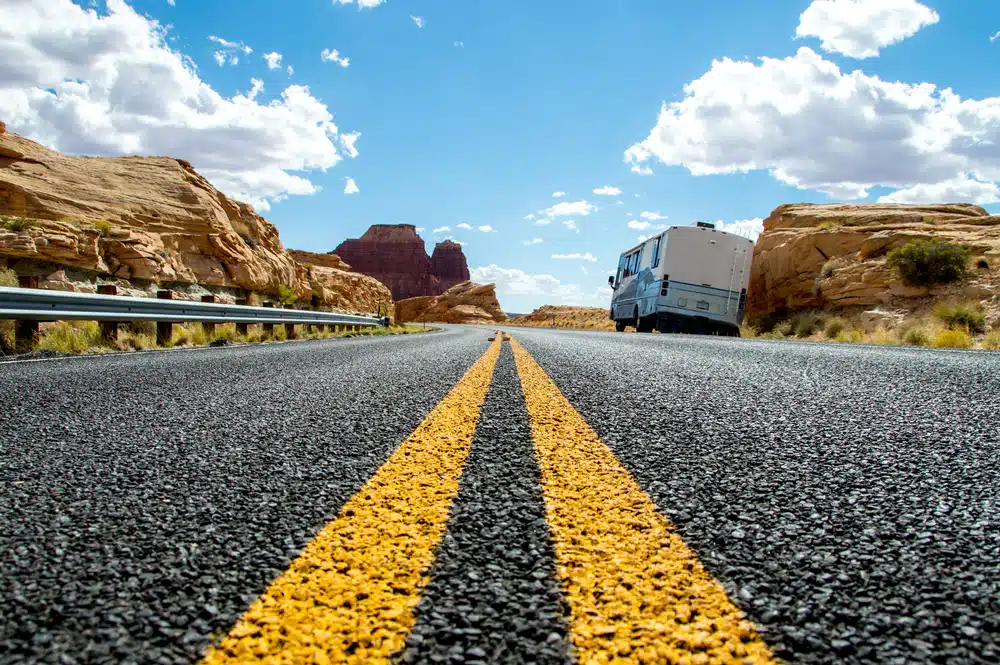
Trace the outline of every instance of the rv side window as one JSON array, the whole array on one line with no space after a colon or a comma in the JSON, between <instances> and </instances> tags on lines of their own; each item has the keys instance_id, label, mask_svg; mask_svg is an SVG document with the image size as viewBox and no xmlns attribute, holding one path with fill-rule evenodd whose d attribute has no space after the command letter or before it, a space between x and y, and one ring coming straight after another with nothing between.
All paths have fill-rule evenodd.
<instances>
[{"instance_id":1,"label":"rv side window","mask_svg":"<svg viewBox=\"0 0 1000 665\"><path fill-rule=\"evenodd\" d=\"M656 240L654 247L651 268L656 268L659 264L659 259L661 246L662 236L658 236Z\"/></svg>"}]
</instances>

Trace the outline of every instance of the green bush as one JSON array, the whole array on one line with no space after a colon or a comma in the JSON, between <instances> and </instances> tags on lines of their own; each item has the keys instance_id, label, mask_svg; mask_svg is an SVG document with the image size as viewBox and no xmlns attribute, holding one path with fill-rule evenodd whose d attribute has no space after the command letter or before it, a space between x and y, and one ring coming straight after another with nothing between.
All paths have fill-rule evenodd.
<instances>
[{"instance_id":1,"label":"green bush","mask_svg":"<svg viewBox=\"0 0 1000 665\"><path fill-rule=\"evenodd\" d=\"M811 336L823 327L824 318L820 313L814 312L802 312L797 314L791 319L792 329L796 337L803 338Z\"/></svg>"},{"instance_id":2,"label":"green bush","mask_svg":"<svg viewBox=\"0 0 1000 665\"><path fill-rule=\"evenodd\" d=\"M937 334L933 341L933 346L939 348L956 348L965 349L973 346L973 340L970 335L963 331L959 330L945 330Z\"/></svg>"},{"instance_id":3,"label":"green bush","mask_svg":"<svg viewBox=\"0 0 1000 665\"><path fill-rule=\"evenodd\" d=\"M292 288L281 283L278 288L278 300L281 305L286 306L294 304L297 299Z\"/></svg>"},{"instance_id":4,"label":"green bush","mask_svg":"<svg viewBox=\"0 0 1000 665\"><path fill-rule=\"evenodd\" d=\"M901 340L904 344L916 346L927 346L931 341L931 334L925 327L917 325L905 330L901 336Z\"/></svg>"},{"instance_id":5,"label":"green bush","mask_svg":"<svg viewBox=\"0 0 1000 665\"><path fill-rule=\"evenodd\" d=\"M98 230L100 237L107 237L110 233L112 228L110 222L103 220L98 220L93 223L95 228Z\"/></svg>"},{"instance_id":6,"label":"green bush","mask_svg":"<svg viewBox=\"0 0 1000 665\"><path fill-rule=\"evenodd\" d=\"M888 265L899 274L904 283L914 286L924 286L954 282L965 276L969 252L964 246L932 239L912 241L888 253Z\"/></svg>"},{"instance_id":7,"label":"green bush","mask_svg":"<svg viewBox=\"0 0 1000 665\"><path fill-rule=\"evenodd\" d=\"M11 216L0 216L0 225L10 231L19 233L25 231L33 225L33 221L26 218Z\"/></svg>"},{"instance_id":8,"label":"green bush","mask_svg":"<svg viewBox=\"0 0 1000 665\"><path fill-rule=\"evenodd\" d=\"M955 304L941 303L934 309L934 316L952 330L959 329L972 333L983 333L986 328L986 315L981 305L977 303Z\"/></svg>"},{"instance_id":9,"label":"green bush","mask_svg":"<svg viewBox=\"0 0 1000 665\"><path fill-rule=\"evenodd\" d=\"M848 325L847 321L840 317L835 317L827 320L824 330L825 336L830 339L834 339L847 329Z\"/></svg>"}]
</instances>

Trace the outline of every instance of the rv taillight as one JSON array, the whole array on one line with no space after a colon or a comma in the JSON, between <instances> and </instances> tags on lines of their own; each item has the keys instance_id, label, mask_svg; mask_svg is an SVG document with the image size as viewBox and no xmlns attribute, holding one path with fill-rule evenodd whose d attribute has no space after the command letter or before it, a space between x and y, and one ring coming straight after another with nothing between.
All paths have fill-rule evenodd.
<instances>
[{"instance_id":1,"label":"rv taillight","mask_svg":"<svg viewBox=\"0 0 1000 665\"><path fill-rule=\"evenodd\" d=\"M745 307L747 296L747 292L746 288L743 288L740 295L738 308L739 307L742 311Z\"/></svg>"},{"instance_id":2,"label":"rv taillight","mask_svg":"<svg viewBox=\"0 0 1000 665\"><path fill-rule=\"evenodd\" d=\"M669 287L669 276L668 274L662 282L660 294L662 296L667 296L667 291Z\"/></svg>"}]
</instances>

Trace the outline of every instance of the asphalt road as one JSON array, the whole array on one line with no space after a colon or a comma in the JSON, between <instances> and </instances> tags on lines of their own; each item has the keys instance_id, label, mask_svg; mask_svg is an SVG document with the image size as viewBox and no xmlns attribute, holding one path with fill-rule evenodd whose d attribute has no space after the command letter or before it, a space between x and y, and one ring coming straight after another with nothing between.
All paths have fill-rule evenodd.
<instances>
[{"instance_id":1,"label":"asphalt road","mask_svg":"<svg viewBox=\"0 0 1000 665\"><path fill-rule=\"evenodd\" d=\"M1000 655L1000 354L512 328L508 329L650 499L779 660L807 663L996 663ZM247 608L332 519L354 519L347 501L369 491L366 484L432 411L490 346L484 329L450 327L441 332L394 338L336 340L0 365L0 663L194 663L229 632ZM546 502L566 479L541 473L511 345L502 346L485 400L458 413L477 418L463 471L421 593L414 599L405 647L392 657L407 662L570 662L585 651L574 604L583 592L566 586L567 565L553 549L573 515L546 520ZM606 495L577 493L569 499L603 505ZM610 655L638 663L636 644ZM711 654L691 638L679 644L695 655ZM615 591L625 600L632 582Z\"/></svg>"}]
</instances>

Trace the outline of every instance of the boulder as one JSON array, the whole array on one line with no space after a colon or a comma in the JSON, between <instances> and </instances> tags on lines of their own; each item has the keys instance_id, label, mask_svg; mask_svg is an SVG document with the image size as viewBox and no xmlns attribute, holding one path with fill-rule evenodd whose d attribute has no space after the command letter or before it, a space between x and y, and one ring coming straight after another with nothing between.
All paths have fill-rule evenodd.
<instances>
[{"instance_id":1,"label":"boulder","mask_svg":"<svg viewBox=\"0 0 1000 665\"><path fill-rule=\"evenodd\" d=\"M68 290L93 291L97 281L117 281L126 292L151 293L159 285L195 295L212 287L224 303L251 293L277 295L281 284L292 288L298 297L320 308L334 307L373 314L379 305L392 306L388 290L368 277L347 273L348 266L335 257L312 260L326 271L312 274L284 249L275 226L255 212L250 205L230 199L217 190L186 161L167 157L77 157L65 155L10 132L0 134L0 215L9 219L0 226L0 261L23 273L40 274L46 287Z\"/></svg>"},{"instance_id":2,"label":"boulder","mask_svg":"<svg viewBox=\"0 0 1000 665\"><path fill-rule=\"evenodd\" d=\"M372 225L361 238L345 240L332 252L351 265L353 270L373 277L387 286L391 291L396 301L414 297L439 295L455 284L469 279L470 275L465 257L460 245L451 241L445 241L436 245L432 256L427 255L424 242L412 224Z\"/></svg>"},{"instance_id":3,"label":"boulder","mask_svg":"<svg viewBox=\"0 0 1000 665\"><path fill-rule=\"evenodd\" d=\"M507 321L507 316L502 310L496 297L495 284L482 285L466 281L453 286L440 296L424 296L396 301L396 319L400 322L424 322L493 324Z\"/></svg>"},{"instance_id":4,"label":"boulder","mask_svg":"<svg viewBox=\"0 0 1000 665\"><path fill-rule=\"evenodd\" d=\"M913 310L923 299L961 297L971 287L977 287L977 293L985 293L1000 284L1000 274L994 265L985 270L971 269L969 282L931 288L907 286L887 267L886 254L914 239L932 238L959 243L969 248L974 258L1000 249L1000 215L991 215L979 206L963 204L922 205L886 204L793 204L777 207L764 222L764 231L756 243L748 297L747 318L755 320L805 309L879 305Z\"/></svg>"}]
</instances>

